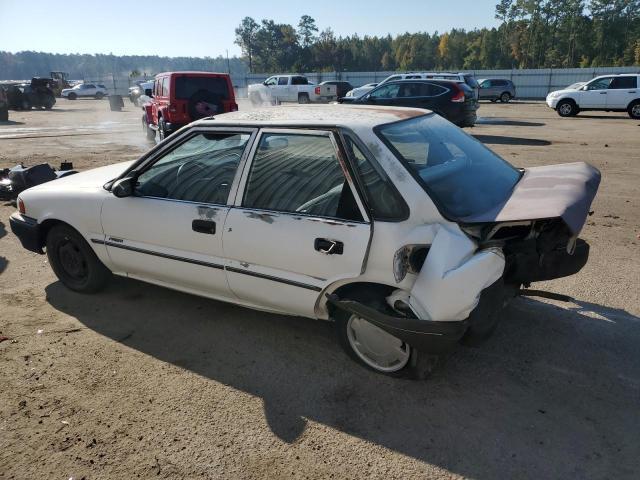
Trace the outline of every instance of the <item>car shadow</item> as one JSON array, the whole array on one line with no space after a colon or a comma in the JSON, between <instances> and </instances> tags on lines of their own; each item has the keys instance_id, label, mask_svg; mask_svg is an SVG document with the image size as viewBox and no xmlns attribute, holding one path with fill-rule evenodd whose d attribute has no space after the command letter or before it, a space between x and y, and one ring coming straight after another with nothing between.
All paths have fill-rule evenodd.
<instances>
[{"instance_id":1,"label":"car shadow","mask_svg":"<svg viewBox=\"0 0 640 480\"><path fill-rule=\"evenodd\" d=\"M426 381L405 381L376 374L349 360L334 340L332 323L263 313L118 277L103 293L88 298L65 289L58 281L46 287L46 298L55 309L72 316L101 335L153 357L261 398L268 427L281 440L292 444L302 436L308 420L318 422L380 446L463 475L478 478L560 478L623 477L638 460L640 418L637 414L637 401L640 388L640 361L636 351L640 338L640 319L624 311L581 301L569 309L520 297L507 308L505 319L491 339L478 349L459 348L436 374Z\"/></svg>"},{"instance_id":2,"label":"car shadow","mask_svg":"<svg viewBox=\"0 0 640 480\"><path fill-rule=\"evenodd\" d=\"M615 116L611 115L603 115L587 114L581 113L571 118L580 119L593 119L619 121L633 121L637 119L630 118L626 112L611 112L620 114Z\"/></svg>"},{"instance_id":3,"label":"car shadow","mask_svg":"<svg viewBox=\"0 0 640 480\"><path fill-rule=\"evenodd\" d=\"M5 121L0 121L0 126L6 126L19 125L23 125L26 123L22 122L9 120Z\"/></svg>"},{"instance_id":4,"label":"car shadow","mask_svg":"<svg viewBox=\"0 0 640 480\"><path fill-rule=\"evenodd\" d=\"M5 225L1 220L0 222L0 239L7 235L7 231Z\"/></svg>"},{"instance_id":5,"label":"car shadow","mask_svg":"<svg viewBox=\"0 0 640 480\"><path fill-rule=\"evenodd\" d=\"M507 120L499 118L485 117L481 117L476 120L475 124L486 125L514 126L532 127L545 126L547 123L539 122L520 121L514 120Z\"/></svg>"},{"instance_id":6,"label":"car shadow","mask_svg":"<svg viewBox=\"0 0 640 480\"><path fill-rule=\"evenodd\" d=\"M472 134L473 137L482 142L487 144L510 145L535 146L546 146L551 145L551 142L546 140L505 136L477 134Z\"/></svg>"}]
</instances>

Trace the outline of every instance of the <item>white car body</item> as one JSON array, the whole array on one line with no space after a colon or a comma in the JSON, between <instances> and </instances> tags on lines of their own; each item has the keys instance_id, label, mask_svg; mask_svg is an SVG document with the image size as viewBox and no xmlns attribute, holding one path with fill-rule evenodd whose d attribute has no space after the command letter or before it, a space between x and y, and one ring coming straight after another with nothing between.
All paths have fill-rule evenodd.
<instances>
[{"instance_id":1,"label":"white car body","mask_svg":"<svg viewBox=\"0 0 640 480\"><path fill-rule=\"evenodd\" d=\"M358 98L366 93L370 91L378 85L378 83L370 83L366 84L361 86L362 87L357 87L347 92L346 97L353 97Z\"/></svg>"},{"instance_id":2,"label":"white car body","mask_svg":"<svg viewBox=\"0 0 640 480\"><path fill-rule=\"evenodd\" d=\"M71 88L61 90L61 96L64 98L97 97L108 96L108 91L106 87L96 84L81 83Z\"/></svg>"},{"instance_id":3,"label":"white car body","mask_svg":"<svg viewBox=\"0 0 640 480\"><path fill-rule=\"evenodd\" d=\"M278 104L284 102L313 103L326 103L337 100L337 87L334 85L315 85L302 75L276 75L269 78L262 83L249 85L248 90L248 95L251 101L255 104L265 103L270 104Z\"/></svg>"},{"instance_id":4,"label":"white car body","mask_svg":"<svg viewBox=\"0 0 640 480\"><path fill-rule=\"evenodd\" d=\"M578 110L606 110L621 111L630 110L634 104L640 103L640 74L620 74L618 75L605 75L597 77L577 88L569 88L550 92L546 98L546 102L549 107L557 110L560 104L569 102L574 103ZM637 110L640 116L640 106Z\"/></svg>"},{"instance_id":5,"label":"white car body","mask_svg":"<svg viewBox=\"0 0 640 480\"><path fill-rule=\"evenodd\" d=\"M419 182L374 129L420 120L453 132L479 152L497 157L451 124L424 109L331 105L278 107L231 113L192 123L156 147L136 163L126 162L95 169L22 191L18 203L23 212L11 216L11 227L26 248L41 252L46 232L62 222L78 231L102 264L114 273L190 293L270 312L329 320L333 311L367 310L359 331L398 350L419 328L428 331L416 341L420 345L443 341L456 343L487 307L475 308L498 287L499 295L490 308L501 309L506 263L501 243L485 235L496 235L502 226L533 229L538 219L563 218L577 238L600 180L598 172L584 163L528 170L503 208L461 221L448 220ZM191 157L175 153L218 137L246 142L223 151L237 164L231 177L206 179L197 147ZM313 191L310 200L291 210L256 206L253 185L270 187L272 181L277 184L274 201L283 202L307 188ZM179 183L178 178L197 186L197 191L223 188L223 200L170 198L156 186L165 181ZM367 177L376 192L385 191L383 205L398 204L396 216L381 219L364 179L355 172L368 163L372 169ZM383 289L377 300L388 309L404 308L412 318L385 316L358 302L358 294ZM361 360L381 373L406 366L409 357L389 368L356 351ZM326 216L314 210L333 203L348 213ZM115 195L130 181L134 176L137 194ZM368 159L363 163L345 149L352 144ZM540 187L550 178L559 198ZM303 167L300 159L315 155L319 158ZM493 225L489 233L481 233L480 225ZM532 197L526 180L530 177L534 185ZM455 159L442 165L445 175ZM281 167L262 170L270 162ZM567 190L556 186L567 181Z\"/></svg>"}]
</instances>

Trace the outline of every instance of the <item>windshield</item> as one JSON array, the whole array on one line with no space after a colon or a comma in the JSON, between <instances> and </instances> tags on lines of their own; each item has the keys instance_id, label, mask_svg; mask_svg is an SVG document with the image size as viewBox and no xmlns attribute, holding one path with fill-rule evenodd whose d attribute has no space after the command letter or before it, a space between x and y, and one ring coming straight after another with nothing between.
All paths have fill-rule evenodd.
<instances>
[{"instance_id":1,"label":"windshield","mask_svg":"<svg viewBox=\"0 0 640 480\"><path fill-rule=\"evenodd\" d=\"M431 114L386 125L376 128L376 133L411 172L446 216L453 219L458 219L475 214L484 213L507 199L520 177L519 171L475 139L439 116Z\"/></svg>"}]
</instances>

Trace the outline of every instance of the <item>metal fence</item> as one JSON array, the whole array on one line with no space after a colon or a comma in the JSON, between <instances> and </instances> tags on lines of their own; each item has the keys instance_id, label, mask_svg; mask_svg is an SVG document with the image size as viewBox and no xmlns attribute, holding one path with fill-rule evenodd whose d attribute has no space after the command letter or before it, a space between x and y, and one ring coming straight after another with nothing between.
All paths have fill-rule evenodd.
<instances>
[{"instance_id":1,"label":"metal fence","mask_svg":"<svg viewBox=\"0 0 640 480\"><path fill-rule=\"evenodd\" d=\"M640 73L640 66L638 67L609 67L587 68L500 70L465 70L461 72L473 74L476 79L489 78L509 79L515 83L518 98L543 99L551 91L563 88L575 82L586 81L600 75L620 73ZM318 83L328 80L341 80L348 81L355 87L370 83L377 83L391 75L399 73L394 71L381 71L377 72L320 72L304 74L311 82ZM243 98L247 96L247 85L264 82L271 74L252 74L245 76L231 76L238 97Z\"/></svg>"}]
</instances>

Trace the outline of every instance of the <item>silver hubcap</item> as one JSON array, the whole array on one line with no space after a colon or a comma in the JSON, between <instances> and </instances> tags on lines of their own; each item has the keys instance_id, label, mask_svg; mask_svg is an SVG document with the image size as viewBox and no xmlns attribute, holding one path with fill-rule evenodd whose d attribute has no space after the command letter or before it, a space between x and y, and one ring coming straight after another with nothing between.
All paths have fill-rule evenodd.
<instances>
[{"instance_id":1,"label":"silver hubcap","mask_svg":"<svg viewBox=\"0 0 640 480\"><path fill-rule=\"evenodd\" d=\"M635 116L640 116L640 104L637 104L632 107L632 114Z\"/></svg>"},{"instance_id":2,"label":"silver hubcap","mask_svg":"<svg viewBox=\"0 0 640 480\"><path fill-rule=\"evenodd\" d=\"M501 101L504 103L508 102L510 98L510 96L506 94L502 96Z\"/></svg>"},{"instance_id":3,"label":"silver hubcap","mask_svg":"<svg viewBox=\"0 0 640 480\"><path fill-rule=\"evenodd\" d=\"M563 104L560 108L560 112L565 115L566 115L570 114L572 110L572 106L569 104Z\"/></svg>"},{"instance_id":4,"label":"silver hubcap","mask_svg":"<svg viewBox=\"0 0 640 480\"><path fill-rule=\"evenodd\" d=\"M411 352L410 348L407 344L367 321L354 315L349 320L347 324L347 334L349 343L351 347L361 360L376 370L389 373L398 371L404 367L409 361Z\"/></svg>"}]
</instances>

